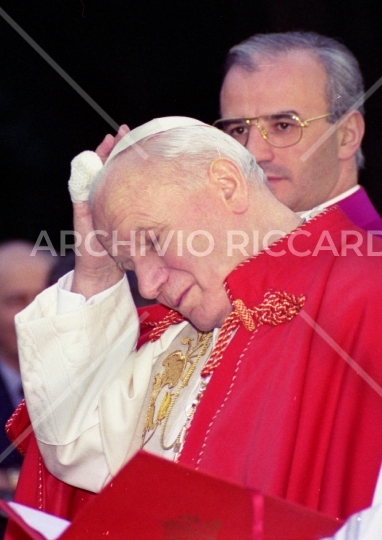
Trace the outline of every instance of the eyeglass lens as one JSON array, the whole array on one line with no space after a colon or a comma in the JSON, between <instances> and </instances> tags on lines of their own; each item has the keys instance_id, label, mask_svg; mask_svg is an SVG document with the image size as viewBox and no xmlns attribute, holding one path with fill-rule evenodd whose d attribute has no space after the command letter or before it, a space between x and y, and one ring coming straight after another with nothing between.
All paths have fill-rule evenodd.
<instances>
[{"instance_id":1,"label":"eyeglass lens","mask_svg":"<svg viewBox=\"0 0 382 540\"><path fill-rule=\"evenodd\" d=\"M224 120L217 122L216 127L217 127L235 139L241 144L245 146L248 140L250 126L255 125L260 130L263 137L271 144L275 146L282 147L296 144L300 139L302 135L302 130L301 123L297 117L293 115L282 114L284 115L275 115L263 116L256 119L247 120L243 119L233 120Z\"/></svg>"}]
</instances>

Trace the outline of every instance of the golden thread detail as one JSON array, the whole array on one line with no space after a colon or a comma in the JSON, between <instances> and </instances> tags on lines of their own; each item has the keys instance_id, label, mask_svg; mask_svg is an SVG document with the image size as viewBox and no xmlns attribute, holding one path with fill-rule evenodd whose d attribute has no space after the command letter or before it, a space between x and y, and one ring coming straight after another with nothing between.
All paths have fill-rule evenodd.
<instances>
[{"instance_id":1,"label":"golden thread detail","mask_svg":"<svg viewBox=\"0 0 382 540\"><path fill-rule=\"evenodd\" d=\"M162 335L167 329L167 328L173 324L177 324L185 320L183 316L175 310L171 310L160 322L155 324L155 328L150 334L149 338L152 343L159 339Z\"/></svg>"},{"instance_id":2,"label":"golden thread detail","mask_svg":"<svg viewBox=\"0 0 382 540\"><path fill-rule=\"evenodd\" d=\"M218 340L210 357L203 369L201 374L204 378L212 373L220 363L224 352L231 338L232 332L238 328L241 323L247 331L254 332L258 330L259 326L266 324L274 326L288 322L294 318L303 306L306 298L304 295L297 297L286 292L274 291L266 291L263 302L258 306L251 309L247 308L242 300L238 299L233 302L234 309L224 322L220 331Z\"/></svg>"},{"instance_id":3,"label":"golden thread detail","mask_svg":"<svg viewBox=\"0 0 382 540\"><path fill-rule=\"evenodd\" d=\"M173 448L176 453L180 445L181 432L172 444L166 445L164 440L168 421L174 406L181 392L187 385L201 357L204 356L211 342L213 332L205 333L198 332L195 345L192 345L193 339L189 337L183 339L182 344L187 346L187 350L184 354L179 350L173 352L166 357L161 364L165 369L154 377L151 394L142 437L142 447L144 447L154 435L158 427L161 426L160 443L161 447L165 450L169 450ZM168 387L160 403L156 403L162 390ZM177 387L175 392L170 391Z\"/></svg>"}]
</instances>

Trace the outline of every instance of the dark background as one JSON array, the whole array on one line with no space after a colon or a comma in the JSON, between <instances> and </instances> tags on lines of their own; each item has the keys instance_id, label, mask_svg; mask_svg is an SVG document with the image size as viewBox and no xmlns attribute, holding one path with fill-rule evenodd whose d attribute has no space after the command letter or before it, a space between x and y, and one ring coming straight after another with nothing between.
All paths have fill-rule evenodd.
<instances>
[{"instance_id":1,"label":"dark background","mask_svg":"<svg viewBox=\"0 0 382 540\"><path fill-rule=\"evenodd\" d=\"M81 0L0 0L0 7L12 18L119 124L125 122L134 127L155 117L170 115L187 115L210 123L218 117L218 96L221 79L221 69L227 49L256 32L296 30L314 30L340 39L355 53L361 65L367 89L382 76L382 26L377 1L366 0L237 0L231 2L215 0L107 1ZM71 157L86 149L94 149L107 132L114 131L0 16L0 201L0 240L21 237L35 241L41 230L46 230L54 246L59 247L60 230L71 230L71 207L66 187ZM381 164L382 87L366 103L367 132L363 146L367 165L360 176L377 208L382 212Z\"/></svg>"}]
</instances>

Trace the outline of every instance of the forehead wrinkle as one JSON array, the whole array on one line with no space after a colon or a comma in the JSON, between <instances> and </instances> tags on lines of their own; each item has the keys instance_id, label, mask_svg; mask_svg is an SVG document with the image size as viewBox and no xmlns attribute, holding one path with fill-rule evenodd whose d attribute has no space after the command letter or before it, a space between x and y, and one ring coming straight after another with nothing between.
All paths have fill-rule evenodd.
<instances>
[{"instance_id":1,"label":"forehead wrinkle","mask_svg":"<svg viewBox=\"0 0 382 540\"><path fill-rule=\"evenodd\" d=\"M122 204L127 206L130 199L136 189L130 184L129 186L128 179L133 180L134 173L128 174L124 168L111 165L108 172L98 185L94 194L92 202L93 217L99 218L105 223L112 222L117 217L115 214L120 208Z\"/></svg>"},{"instance_id":2,"label":"forehead wrinkle","mask_svg":"<svg viewBox=\"0 0 382 540\"><path fill-rule=\"evenodd\" d=\"M169 165L150 158L143 165L141 160L130 160L127 151L126 155L116 156L116 162L110 165L108 173L97 188L95 195L95 205L97 217L99 217L104 227L110 230L115 230L119 228L125 229L126 234L130 234L127 228L133 231L142 230L147 231L151 229L162 229L166 221L167 212L165 208L157 206L156 201L158 191L172 184Z\"/></svg>"},{"instance_id":3,"label":"forehead wrinkle","mask_svg":"<svg viewBox=\"0 0 382 540\"><path fill-rule=\"evenodd\" d=\"M155 206L154 195L148 198L143 198L140 192L137 197L132 200L132 196L131 190L125 191L120 196L117 190L115 198L108 201L104 210L104 220L113 231L119 229L130 235L132 231L138 233L142 231L146 232L151 229L159 229L163 228L164 219L163 210Z\"/></svg>"}]
</instances>

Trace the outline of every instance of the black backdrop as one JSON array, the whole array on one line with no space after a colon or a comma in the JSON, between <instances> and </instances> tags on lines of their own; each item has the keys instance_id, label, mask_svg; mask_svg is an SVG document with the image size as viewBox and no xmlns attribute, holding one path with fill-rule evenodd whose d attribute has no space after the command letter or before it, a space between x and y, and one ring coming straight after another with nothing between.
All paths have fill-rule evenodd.
<instances>
[{"instance_id":1,"label":"black backdrop","mask_svg":"<svg viewBox=\"0 0 382 540\"><path fill-rule=\"evenodd\" d=\"M341 39L359 58L367 89L382 76L382 27L377 2L368 0L239 0L230 2L219 0L100 0L0 0L0 7L36 41L118 124L125 122L134 127L154 117L180 114L210 122L218 117L218 95L223 61L228 48L256 32L295 30L313 30ZM71 230L71 208L66 186L71 158L83 149L93 149L111 128L30 46L4 19L0 17L0 175L0 240L21 237L35 241L41 230L46 230L55 247L59 246L60 230ZM381 164L382 86L366 103L367 131L364 146L366 166L360 177L378 209L382 212Z\"/></svg>"}]
</instances>

